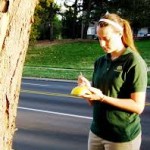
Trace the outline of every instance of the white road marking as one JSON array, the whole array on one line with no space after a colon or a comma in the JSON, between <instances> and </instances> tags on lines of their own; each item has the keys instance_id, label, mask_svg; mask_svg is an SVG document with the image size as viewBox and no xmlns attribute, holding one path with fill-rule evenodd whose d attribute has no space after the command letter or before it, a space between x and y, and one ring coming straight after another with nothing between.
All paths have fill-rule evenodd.
<instances>
[{"instance_id":1,"label":"white road marking","mask_svg":"<svg viewBox=\"0 0 150 150\"><path fill-rule=\"evenodd\" d=\"M27 83L23 82L22 84L30 85L37 86L51 86L47 84L39 84L31 83L25 82Z\"/></svg>"},{"instance_id":2,"label":"white road marking","mask_svg":"<svg viewBox=\"0 0 150 150\"><path fill-rule=\"evenodd\" d=\"M79 118L83 119L87 119L91 120L93 118L91 117L83 116L71 114L63 113L58 112L50 111L43 110L30 108L22 107L18 107L18 109L31 111L44 113L51 114L59 115L71 117Z\"/></svg>"}]
</instances>

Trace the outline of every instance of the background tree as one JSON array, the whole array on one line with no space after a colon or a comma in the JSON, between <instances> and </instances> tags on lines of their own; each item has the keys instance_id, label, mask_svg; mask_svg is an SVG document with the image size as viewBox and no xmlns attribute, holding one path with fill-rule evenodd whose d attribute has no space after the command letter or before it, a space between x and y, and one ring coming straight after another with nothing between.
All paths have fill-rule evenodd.
<instances>
[{"instance_id":1,"label":"background tree","mask_svg":"<svg viewBox=\"0 0 150 150\"><path fill-rule=\"evenodd\" d=\"M72 33L73 19L72 20L73 16L73 11L70 7L69 10L68 10L63 14L62 19L62 37L65 38L72 38Z\"/></svg>"},{"instance_id":2,"label":"background tree","mask_svg":"<svg viewBox=\"0 0 150 150\"><path fill-rule=\"evenodd\" d=\"M56 15L53 20L53 35L54 39L61 39L62 38L61 34L62 26L62 22Z\"/></svg>"},{"instance_id":3,"label":"background tree","mask_svg":"<svg viewBox=\"0 0 150 150\"><path fill-rule=\"evenodd\" d=\"M89 24L95 24L95 22L96 22L100 19L101 15L106 13L108 10L107 5L108 1L106 0L83 0L83 18L84 26L84 30L83 34L84 32L83 38L88 38L86 37L87 35L87 30L89 26Z\"/></svg>"},{"instance_id":4,"label":"background tree","mask_svg":"<svg viewBox=\"0 0 150 150\"><path fill-rule=\"evenodd\" d=\"M133 1L127 0L110 0L108 4L108 8L110 12L116 12L125 18L129 20L134 30L136 31L140 28L145 27L149 27L150 25L150 10L149 12L150 8L150 0L131 0Z\"/></svg>"},{"instance_id":5,"label":"background tree","mask_svg":"<svg viewBox=\"0 0 150 150\"><path fill-rule=\"evenodd\" d=\"M134 30L134 31L138 31L139 28L144 27L149 27L150 25L150 20L149 22L150 14L150 10L149 12L150 6L150 0L142 0L144 1L138 0L131 0L133 1L127 0L83 0L81 5L76 5L76 7L72 7L79 3L79 0L74 0L74 4L71 6L72 10L72 16L72 17L69 17L64 20L64 25L66 20L66 23L67 21L67 20L71 23L75 22L75 19L78 20L78 17L74 18L73 15L78 15L80 12L80 21L81 19L80 25L81 23L80 28L82 25L82 33L81 37L86 38L87 34L87 30L89 26L89 24L93 23L94 25L94 22L99 20L101 16L105 14L107 11L111 13L117 13L121 15L123 17L129 20ZM77 13L73 13L77 11L73 11L74 10L81 10ZM68 28L66 25L67 31L69 27L74 25L69 25ZM70 9L69 8L68 14L71 15L71 14L69 14ZM76 30L75 26L73 29L75 29ZM77 20L76 23L77 25ZM67 0L69 1L71 0Z\"/></svg>"},{"instance_id":6,"label":"background tree","mask_svg":"<svg viewBox=\"0 0 150 150\"><path fill-rule=\"evenodd\" d=\"M20 90L21 79L22 75L22 71L29 40L30 28L33 21L33 16L35 7L37 3L37 0L0 0L0 150L11 150L13 138L14 133L16 129L15 122L17 110L18 101Z\"/></svg>"},{"instance_id":7,"label":"background tree","mask_svg":"<svg viewBox=\"0 0 150 150\"><path fill-rule=\"evenodd\" d=\"M79 2L82 0L73 0L75 1L66 0L64 3L65 8L66 6L66 10L62 16L62 37L67 38L73 38L71 39L80 38L81 36L81 15L79 13L81 12L80 8L81 6Z\"/></svg>"},{"instance_id":8,"label":"background tree","mask_svg":"<svg viewBox=\"0 0 150 150\"><path fill-rule=\"evenodd\" d=\"M68 8L68 10L64 13L62 22L63 24L64 29L61 31L65 32L62 34L64 35L67 33L71 33L70 36L72 38L87 38L87 30L89 26L90 23L93 23L99 19L101 14L105 12L106 12L106 4L107 0L103 1L105 0L77 0L71 1L72 3L72 5L66 4L70 2L70 0L66 0L64 4L65 4L66 8ZM69 30L73 30L72 31L68 32ZM69 22L70 22L70 24L66 23Z\"/></svg>"},{"instance_id":9,"label":"background tree","mask_svg":"<svg viewBox=\"0 0 150 150\"><path fill-rule=\"evenodd\" d=\"M42 23L42 18L40 18L40 16L38 14L38 10L42 8L37 4L36 9L34 13L34 22L31 28L30 39L30 45L35 44L36 40L40 38L41 33L40 30L40 26Z\"/></svg>"},{"instance_id":10,"label":"background tree","mask_svg":"<svg viewBox=\"0 0 150 150\"><path fill-rule=\"evenodd\" d=\"M64 7L65 5L66 9L64 12L60 12L60 7L59 7L54 3L49 4L51 0L40 0L40 2L36 10L35 16L35 23L32 31L37 34L31 34L31 39L36 37L41 40L44 39L50 39L52 40L58 38L62 33L62 38L87 38L87 30L90 24L93 24L100 19L100 17L106 13L107 11L111 13L116 13L121 14L121 16L129 20L135 32L136 31L142 27L149 27L150 25L150 20L149 22L150 14L150 0L131 0L133 1L127 0L65 0ZM62 20L58 20L57 14L61 14L62 16Z\"/></svg>"},{"instance_id":11,"label":"background tree","mask_svg":"<svg viewBox=\"0 0 150 150\"><path fill-rule=\"evenodd\" d=\"M60 9L57 5L57 4L52 1L54 0L39 0L39 3L36 8L35 13L35 21L33 25L31 34L30 39L32 41L36 40L37 39L43 40L46 39L52 40L56 38L60 32L61 31L59 23L61 23L60 22L57 17L57 13L58 13Z\"/></svg>"}]
</instances>

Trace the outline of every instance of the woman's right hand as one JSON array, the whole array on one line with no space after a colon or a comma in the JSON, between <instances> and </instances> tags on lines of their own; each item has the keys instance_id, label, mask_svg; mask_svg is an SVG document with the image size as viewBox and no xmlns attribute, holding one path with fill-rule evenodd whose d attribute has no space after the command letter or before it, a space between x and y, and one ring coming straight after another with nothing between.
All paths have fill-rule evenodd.
<instances>
[{"instance_id":1,"label":"woman's right hand","mask_svg":"<svg viewBox=\"0 0 150 150\"><path fill-rule=\"evenodd\" d=\"M77 80L78 86L86 86L88 88L92 87L91 86L90 82L89 82L82 74L78 76L78 82ZM92 105L92 101L90 101L90 100L85 98L86 102L87 101L90 106Z\"/></svg>"},{"instance_id":2,"label":"woman's right hand","mask_svg":"<svg viewBox=\"0 0 150 150\"><path fill-rule=\"evenodd\" d=\"M79 86L85 86L89 88L90 86L91 88L91 85L89 81L82 75L79 75L78 77L78 81L77 82Z\"/></svg>"}]
</instances>

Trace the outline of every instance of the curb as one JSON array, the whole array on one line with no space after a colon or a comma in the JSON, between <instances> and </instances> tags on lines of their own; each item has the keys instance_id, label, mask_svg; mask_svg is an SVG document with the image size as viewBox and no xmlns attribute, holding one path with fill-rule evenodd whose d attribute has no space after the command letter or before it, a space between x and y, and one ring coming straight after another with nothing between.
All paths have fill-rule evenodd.
<instances>
[{"instance_id":1,"label":"curb","mask_svg":"<svg viewBox=\"0 0 150 150\"><path fill-rule=\"evenodd\" d=\"M72 80L58 79L53 79L47 78L43 78L29 77L22 77L22 79L35 80L39 80L43 81L41 80L46 81L54 81L67 82L72 82L77 83L77 81L76 80Z\"/></svg>"}]
</instances>

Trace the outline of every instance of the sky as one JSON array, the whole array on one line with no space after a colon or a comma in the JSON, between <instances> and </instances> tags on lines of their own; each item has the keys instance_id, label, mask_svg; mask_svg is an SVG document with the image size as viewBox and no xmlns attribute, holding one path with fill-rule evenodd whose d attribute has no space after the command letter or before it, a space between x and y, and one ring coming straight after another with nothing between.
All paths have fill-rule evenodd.
<instances>
[{"instance_id":1,"label":"sky","mask_svg":"<svg viewBox=\"0 0 150 150\"><path fill-rule=\"evenodd\" d=\"M62 11L65 10L65 6L64 8L63 4L65 0L54 0L54 2L56 2L58 6L61 6L61 9Z\"/></svg>"},{"instance_id":2,"label":"sky","mask_svg":"<svg viewBox=\"0 0 150 150\"><path fill-rule=\"evenodd\" d=\"M54 0L55 3L59 6L61 6L61 10L63 13L66 9L67 8L63 5L65 1L67 4L68 5L72 6L71 5L76 1L74 0Z\"/></svg>"},{"instance_id":3,"label":"sky","mask_svg":"<svg viewBox=\"0 0 150 150\"><path fill-rule=\"evenodd\" d=\"M74 0L53 0L59 5L63 5L64 1L68 2L66 3L68 4L72 4L72 2L76 1Z\"/></svg>"},{"instance_id":4,"label":"sky","mask_svg":"<svg viewBox=\"0 0 150 150\"><path fill-rule=\"evenodd\" d=\"M53 0L59 5L63 4L65 0Z\"/></svg>"}]
</instances>

